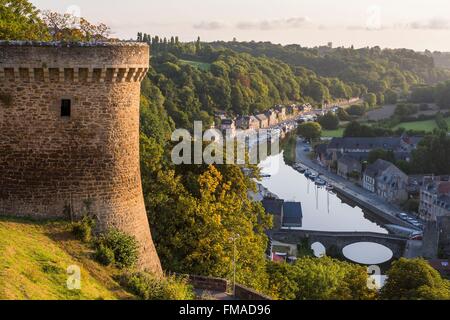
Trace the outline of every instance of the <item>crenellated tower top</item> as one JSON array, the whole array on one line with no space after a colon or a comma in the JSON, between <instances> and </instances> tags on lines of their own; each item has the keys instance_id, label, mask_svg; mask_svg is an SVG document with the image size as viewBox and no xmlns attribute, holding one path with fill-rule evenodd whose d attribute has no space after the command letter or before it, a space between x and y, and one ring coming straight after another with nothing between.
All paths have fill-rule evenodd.
<instances>
[{"instance_id":1,"label":"crenellated tower top","mask_svg":"<svg viewBox=\"0 0 450 320\"><path fill-rule=\"evenodd\" d=\"M103 82L140 82L147 73L149 66L149 48L147 44L132 42L109 42L87 43L8 41L0 41L0 81L50 82L78 82L82 83Z\"/></svg>"}]
</instances>

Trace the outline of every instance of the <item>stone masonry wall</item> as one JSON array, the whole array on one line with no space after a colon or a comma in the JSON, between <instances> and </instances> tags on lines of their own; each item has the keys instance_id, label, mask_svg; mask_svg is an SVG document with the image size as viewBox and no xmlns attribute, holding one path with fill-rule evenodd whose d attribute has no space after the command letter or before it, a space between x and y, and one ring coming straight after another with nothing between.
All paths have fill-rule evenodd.
<instances>
[{"instance_id":1,"label":"stone masonry wall","mask_svg":"<svg viewBox=\"0 0 450 320\"><path fill-rule=\"evenodd\" d=\"M38 218L67 218L80 216L87 207L97 216L99 229L103 231L114 227L135 236L141 244L140 267L161 274L161 266L152 240L143 200L139 161L139 116L140 82L148 70L149 52L148 46L134 44L70 45L34 43L17 43L11 44L0 42L0 215L20 216ZM71 117L61 117L61 99L71 99Z\"/></svg>"}]
</instances>

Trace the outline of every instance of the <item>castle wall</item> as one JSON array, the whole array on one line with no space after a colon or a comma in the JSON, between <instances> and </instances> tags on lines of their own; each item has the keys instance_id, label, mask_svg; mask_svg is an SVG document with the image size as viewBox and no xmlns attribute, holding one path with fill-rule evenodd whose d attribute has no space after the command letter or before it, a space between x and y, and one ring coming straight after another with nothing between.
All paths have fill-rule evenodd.
<instances>
[{"instance_id":1,"label":"castle wall","mask_svg":"<svg viewBox=\"0 0 450 320\"><path fill-rule=\"evenodd\" d=\"M136 236L141 246L140 266L161 274L161 267L151 237L142 194L139 160L139 116L140 82L148 70L149 52L148 46L133 44L113 44L92 46L49 44L10 44L0 43L0 214L38 218L77 218L88 208L97 216L99 229L103 231L114 227ZM70 117L61 116L62 99L70 100Z\"/></svg>"}]
</instances>

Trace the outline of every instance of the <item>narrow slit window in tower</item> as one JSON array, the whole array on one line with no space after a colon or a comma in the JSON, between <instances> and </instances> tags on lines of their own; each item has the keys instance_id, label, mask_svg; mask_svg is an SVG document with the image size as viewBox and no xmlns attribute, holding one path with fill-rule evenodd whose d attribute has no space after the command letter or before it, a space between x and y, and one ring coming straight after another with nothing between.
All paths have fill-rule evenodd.
<instances>
[{"instance_id":1,"label":"narrow slit window in tower","mask_svg":"<svg viewBox=\"0 0 450 320\"><path fill-rule=\"evenodd\" d=\"M61 102L61 117L70 117L71 115L71 100L69 99L62 99Z\"/></svg>"}]
</instances>

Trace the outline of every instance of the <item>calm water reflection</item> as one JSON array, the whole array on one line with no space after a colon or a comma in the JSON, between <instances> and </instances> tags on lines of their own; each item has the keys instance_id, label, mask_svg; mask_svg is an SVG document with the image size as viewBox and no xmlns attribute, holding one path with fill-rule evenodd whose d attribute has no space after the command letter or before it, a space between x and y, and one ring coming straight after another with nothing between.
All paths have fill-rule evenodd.
<instances>
[{"instance_id":1,"label":"calm water reflection","mask_svg":"<svg viewBox=\"0 0 450 320\"><path fill-rule=\"evenodd\" d=\"M285 163L282 153L269 157L259 164L263 174L271 175L271 177L263 179L261 183L280 198L289 201L297 201L302 203L303 215L303 229L308 230L331 231L366 231L382 233L389 233L385 229L365 217L361 208L357 207L352 207L345 203L335 195L322 188L317 188L314 183Z\"/></svg>"}]
</instances>

